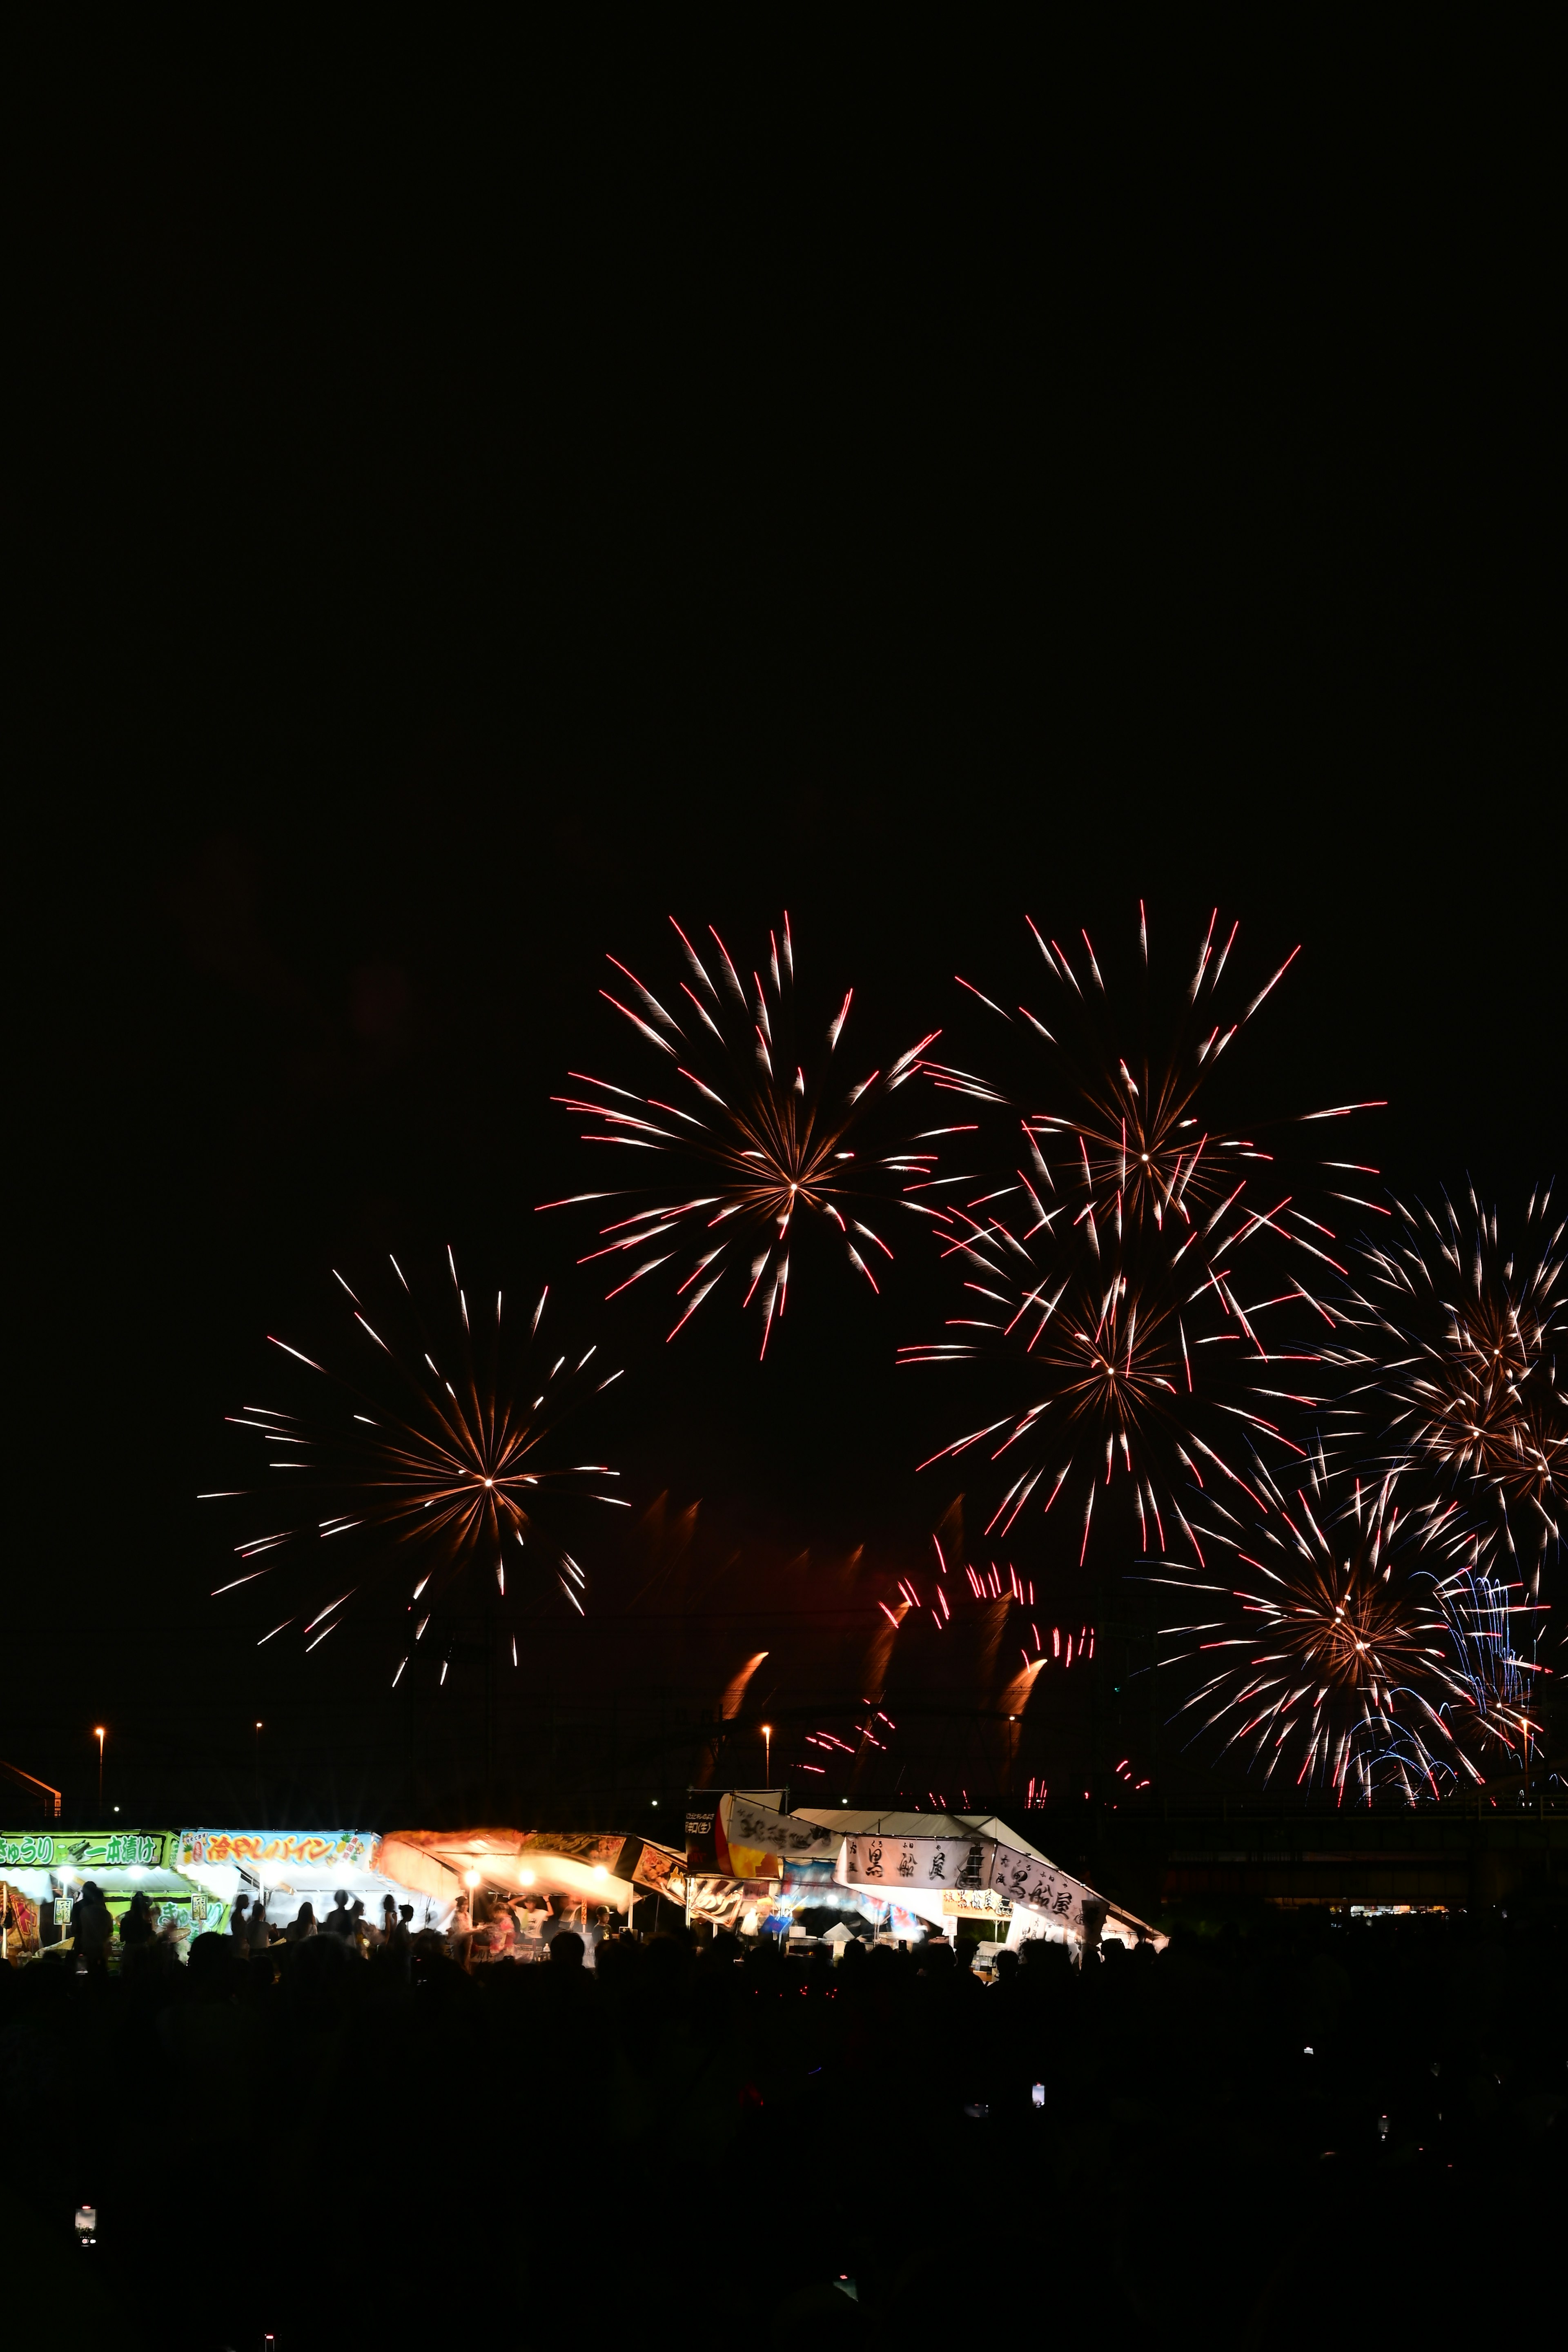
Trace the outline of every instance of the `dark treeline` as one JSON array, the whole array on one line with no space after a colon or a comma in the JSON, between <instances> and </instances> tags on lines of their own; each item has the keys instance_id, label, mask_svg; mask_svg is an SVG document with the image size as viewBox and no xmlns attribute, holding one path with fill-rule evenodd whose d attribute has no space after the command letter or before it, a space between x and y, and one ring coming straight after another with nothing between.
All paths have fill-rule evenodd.
<instances>
[{"instance_id":1,"label":"dark treeline","mask_svg":"<svg viewBox=\"0 0 1568 2352\"><path fill-rule=\"evenodd\" d=\"M331 1935L247 1957L226 1938L198 1937L187 1967L156 1948L119 1978L80 1972L66 1952L0 1974L0 2077L6 2241L84 2343L251 2347L270 2329L281 2352L369 2336L476 2335L499 2347L557 2326L636 2344L710 2327L775 2344L890 2343L950 2322L986 2334L1054 2320L1082 2335L1127 2326L1235 2345L1314 2343L1342 2326L1517 2325L1547 2297L1568 2140L1568 1938L1559 1908L1337 1924L1305 1912L1070 1965L1062 1948L1036 1944L986 1985L946 1945L785 1956L772 1943L606 1940L590 1974L568 1935L542 1963L461 1968L433 1936L368 1958ZM72 2213L85 2200L99 2208L99 2245L71 2253Z\"/></svg>"}]
</instances>

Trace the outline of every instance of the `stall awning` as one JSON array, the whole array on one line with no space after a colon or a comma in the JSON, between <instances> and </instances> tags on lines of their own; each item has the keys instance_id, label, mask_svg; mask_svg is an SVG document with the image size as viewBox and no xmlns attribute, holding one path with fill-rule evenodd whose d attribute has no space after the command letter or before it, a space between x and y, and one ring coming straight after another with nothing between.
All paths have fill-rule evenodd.
<instances>
[{"instance_id":1,"label":"stall awning","mask_svg":"<svg viewBox=\"0 0 1568 2352\"><path fill-rule=\"evenodd\" d=\"M514 1896L521 1894L558 1895L625 1911L636 1893L657 1892L679 1904L685 1900L685 1864L679 1853L626 1832L525 1832L502 1827L447 1832L396 1830L382 1840L381 1867L449 1901L471 1879L493 1892Z\"/></svg>"}]
</instances>

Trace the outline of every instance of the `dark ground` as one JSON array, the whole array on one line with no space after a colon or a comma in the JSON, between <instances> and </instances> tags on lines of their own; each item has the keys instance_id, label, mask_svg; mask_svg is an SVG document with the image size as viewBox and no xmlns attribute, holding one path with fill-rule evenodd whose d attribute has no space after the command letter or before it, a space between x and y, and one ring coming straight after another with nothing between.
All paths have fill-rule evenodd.
<instances>
[{"instance_id":1,"label":"dark ground","mask_svg":"<svg viewBox=\"0 0 1568 2352\"><path fill-rule=\"evenodd\" d=\"M694 2306L761 2343L863 2343L935 2326L1123 2328L1213 2346L1318 2345L1349 2327L1528 2329L1559 2308L1568 2061L1563 1914L1493 1914L1336 1927L1281 1915L1072 1969L1058 1950L987 1990L945 1964L879 1951L835 1970L763 1952L731 1966L731 1945L604 1947L596 1980L551 1963L462 1972L439 1956L367 1963L324 1936L274 1969L208 1938L184 1971L99 1982L44 1962L0 1976L5 2231L79 2341L252 2349L269 2328L281 2352L342 2342L344 2328L401 2338L471 2324L496 2347L533 2342L543 2321L658 2338L684 2329ZM98 2248L74 2252L70 2217L83 2200L100 2209Z\"/></svg>"}]
</instances>

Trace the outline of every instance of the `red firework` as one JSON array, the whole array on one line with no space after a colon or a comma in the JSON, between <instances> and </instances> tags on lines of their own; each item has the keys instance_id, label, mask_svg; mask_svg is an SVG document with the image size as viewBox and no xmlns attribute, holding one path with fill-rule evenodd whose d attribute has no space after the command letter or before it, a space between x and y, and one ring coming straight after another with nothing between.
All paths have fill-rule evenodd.
<instances>
[{"instance_id":1,"label":"red firework","mask_svg":"<svg viewBox=\"0 0 1568 2352\"><path fill-rule=\"evenodd\" d=\"M850 991L815 1047L798 1036L791 932L787 914L748 985L710 926L712 972L671 918L689 973L661 999L612 957L624 986L600 992L665 1064L664 1087L637 1091L574 1072L591 1095L556 1098L593 1121L584 1141L652 1155L648 1182L620 1192L589 1192L547 1207L612 1202L620 1212L601 1228L601 1244L580 1262L606 1261L615 1270L611 1298L658 1269L668 1269L681 1307L671 1339L726 1277L744 1307L757 1303L763 1320L762 1352L787 1299L792 1245L797 1228L812 1222L834 1232L849 1265L877 1289L867 1254L892 1256L881 1215L901 1178L926 1174L931 1163L879 1133L879 1115L915 1072L933 1032L889 1064L852 1081L844 1071L839 1048L854 995Z\"/></svg>"},{"instance_id":2,"label":"red firework","mask_svg":"<svg viewBox=\"0 0 1568 2352\"><path fill-rule=\"evenodd\" d=\"M1149 1015L1147 926L1140 908L1141 983L1132 1012L1112 998L1086 933L1079 961L1029 925L1055 995L1047 1017L1020 1003L1016 1016L971 990L1004 1024L1005 1076L995 1078L929 1063L939 1087L1014 1115L1012 1162L963 1181L942 1175L943 1205L929 1208L945 1255L963 1273L968 1311L950 1318L943 1339L902 1349L902 1361L974 1361L992 1397L993 1414L932 1460L983 1447L1003 1469L988 1531L1006 1535L1027 1507L1071 1512L1086 1559L1103 1489L1127 1483L1142 1549L1182 1537L1201 1560L1190 1499L1210 1484L1252 1496L1246 1458L1259 1444L1300 1454L1283 1423L1322 1399L1300 1388L1297 1365L1320 1363L1322 1350L1296 1337L1312 1317L1332 1329L1316 1269L1344 1271L1332 1228L1305 1207L1271 1150L1205 1116L1205 1091L1223 1055L1294 961L1294 953L1231 1016L1220 993L1237 929L1216 950L1214 917L1179 1003L1158 1035ZM1305 1123L1377 1106L1349 1105L1303 1116Z\"/></svg>"},{"instance_id":3,"label":"red firework","mask_svg":"<svg viewBox=\"0 0 1568 2352\"><path fill-rule=\"evenodd\" d=\"M562 1427L615 1380L592 1347L570 1349L552 1338L547 1290L531 1312L504 1318L500 1292L470 1307L448 1249L451 1292L443 1313L427 1319L395 1258L398 1293L370 1307L340 1275L334 1276L350 1302L348 1369L339 1373L281 1339L270 1341L287 1361L291 1410L248 1404L228 1425L260 1441L268 1454L264 1480L199 1498L268 1503L269 1525L234 1546L241 1572L216 1590L230 1592L275 1576L290 1588L291 1612L260 1638L267 1642L292 1628L310 1650L321 1645L395 1575L413 1580L404 1603L409 1637L395 1684L438 1607L470 1568L493 1576L498 1602L523 1577L584 1614L584 1571L561 1540L562 1512L584 1501L629 1507L602 1487L619 1475L604 1465L563 1460Z\"/></svg>"},{"instance_id":4,"label":"red firework","mask_svg":"<svg viewBox=\"0 0 1568 2352\"><path fill-rule=\"evenodd\" d=\"M1187 1601L1163 1667L1194 1666L1205 1676L1176 1711L1197 1718L1193 1738L1223 1732L1220 1754L1237 1751L1268 1781L1283 1769L1294 1782L1365 1800L1395 1790L1410 1803L1485 1778L1474 1758L1521 1759L1538 1731L1513 1659L1513 1614L1505 1593L1478 1568L1475 1534L1456 1504L1402 1503L1397 1472L1365 1487L1349 1468L1331 1470L1319 1445L1288 1485L1258 1465L1258 1507L1249 1520L1197 1507L1211 1574L1199 1578L1173 1560L1150 1580Z\"/></svg>"}]
</instances>

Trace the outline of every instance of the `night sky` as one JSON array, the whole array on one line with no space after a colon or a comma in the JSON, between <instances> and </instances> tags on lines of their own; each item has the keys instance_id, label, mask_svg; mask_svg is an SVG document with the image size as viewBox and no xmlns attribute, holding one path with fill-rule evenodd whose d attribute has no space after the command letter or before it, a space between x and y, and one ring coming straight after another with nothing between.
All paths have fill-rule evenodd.
<instances>
[{"instance_id":1,"label":"night sky","mask_svg":"<svg viewBox=\"0 0 1568 2352\"><path fill-rule=\"evenodd\" d=\"M0 1752L91 1808L98 1721L127 1813L453 1814L482 1804L479 1664L417 1717L385 1696L384 1645L258 1654L255 1609L206 1599L228 1553L191 1499L225 1465L223 1421L263 1379L266 1331L324 1339L335 1317L329 1268L452 1246L478 1281L574 1286L572 1230L533 1209L584 1181L574 1122L549 1103L570 1069L631 1066L599 996L605 952L657 965L668 914L752 944L789 908L805 991L830 1010L852 983L861 1043L897 1051L939 1024L957 1059L976 1024L952 977L1004 973L1036 920L1132 950L1137 903L1184 959L1217 902L1262 974L1304 944L1249 1052L1258 1099L1288 1104L1384 1097L1380 1164L1428 1195L1469 1175L1506 1212L1562 1164L1560 660L1539 598L1541 389L1528 271L1388 198L1358 230L1215 191L1190 240L1168 218L1062 206L1006 177L950 206L918 142L875 173L847 138L806 169L774 121L700 141L580 95L457 169L392 123L277 145L211 104L73 130L38 200L26 497L42 719L12 838L17 1297ZM770 1358L720 1301L666 1350L661 1318L581 1307L630 1367L601 1439L637 1507L594 1567L596 1625L542 1620L535 1672L501 1701L498 1808L623 1811L689 1775L678 1724L765 1647L755 1695L776 1711L852 1693L875 1576L917 1558L953 1494L911 1474L952 1423L891 1358L935 1320L928 1262L911 1250L879 1303L832 1268L798 1288ZM605 1726L643 1705L649 1746Z\"/></svg>"}]
</instances>

